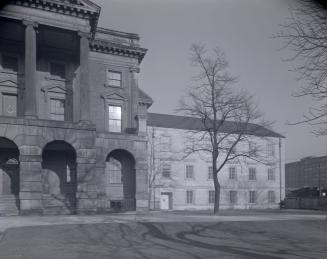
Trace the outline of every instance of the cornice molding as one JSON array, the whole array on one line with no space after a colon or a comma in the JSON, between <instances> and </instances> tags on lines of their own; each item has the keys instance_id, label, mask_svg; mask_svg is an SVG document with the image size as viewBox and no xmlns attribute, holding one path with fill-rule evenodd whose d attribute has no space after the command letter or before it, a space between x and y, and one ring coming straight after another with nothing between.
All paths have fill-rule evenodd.
<instances>
[{"instance_id":1,"label":"cornice molding","mask_svg":"<svg viewBox=\"0 0 327 259\"><path fill-rule=\"evenodd\" d=\"M138 60L140 64L148 50L143 48L132 46L127 46L106 41L97 39L95 39L90 43L90 47L91 51L99 52L102 53L115 55L127 57L135 58L139 59Z\"/></svg>"},{"instance_id":2,"label":"cornice molding","mask_svg":"<svg viewBox=\"0 0 327 259\"><path fill-rule=\"evenodd\" d=\"M77 1L69 0L30 0L26 1L22 0L9 0L8 3L10 4L42 10L66 15L80 18L90 20L91 29L93 34L95 33L100 13L101 8L90 1L84 0L75 0Z\"/></svg>"}]
</instances>

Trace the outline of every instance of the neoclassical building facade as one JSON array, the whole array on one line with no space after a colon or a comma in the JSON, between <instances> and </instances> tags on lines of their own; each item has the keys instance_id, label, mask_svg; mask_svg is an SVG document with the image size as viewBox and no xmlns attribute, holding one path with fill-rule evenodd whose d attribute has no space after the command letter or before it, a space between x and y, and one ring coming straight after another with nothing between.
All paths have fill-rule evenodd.
<instances>
[{"instance_id":1,"label":"neoclassical building facade","mask_svg":"<svg viewBox=\"0 0 327 259\"><path fill-rule=\"evenodd\" d=\"M31 0L27 1L11 0L0 9L0 211L0 215L9 215L33 213L54 214L110 211L115 210L143 210L148 208L146 133L146 119L147 111L153 100L138 87L139 66L146 52L139 44L138 34L121 32L97 27L101 8L88 0Z\"/></svg>"}]
</instances>

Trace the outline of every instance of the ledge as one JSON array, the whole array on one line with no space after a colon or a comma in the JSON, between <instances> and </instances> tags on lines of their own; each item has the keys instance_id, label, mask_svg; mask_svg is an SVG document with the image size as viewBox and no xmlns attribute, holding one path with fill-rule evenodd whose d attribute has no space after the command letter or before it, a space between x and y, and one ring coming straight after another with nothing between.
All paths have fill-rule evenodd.
<instances>
[{"instance_id":1,"label":"ledge","mask_svg":"<svg viewBox=\"0 0 327 259\"><path fill-rule=\"evenodd\" d=\"M21 117L14 117L0 116L0 124L9 124L13 125L32 126L43 127L56 128L60 128L71 129L84 130L95 131L96 129L94 124L88 124L75 122L59 121L48 120L40 119L28 119Z\"/></svg>"}]
</instances>

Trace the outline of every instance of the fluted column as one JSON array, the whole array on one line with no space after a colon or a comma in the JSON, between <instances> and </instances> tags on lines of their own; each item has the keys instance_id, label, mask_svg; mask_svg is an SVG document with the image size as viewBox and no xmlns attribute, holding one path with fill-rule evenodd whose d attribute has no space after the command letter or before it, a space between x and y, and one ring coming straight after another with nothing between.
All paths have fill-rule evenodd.
<instances>
[{"instance_id":1,"label":"fluted column","mask_svg":"<svg viewBox=\"0 0 327 259\"><path fill-rule=\"evenodd\" d=\"M84 32L79 32L78 34L80 37L80 121L86 122L90 122L90 99L89 78L89 68L88 64L89 54L89 34Z\"/></svg>"},{"instance_id":2,"label":"fluted column","mask_svg":"<svg viewBox=\"0 0 327 259\"><path fill-rule=\"evenodd\" d=\"M25 80L24 103L24 113L25 117L32 118L37 118L37 102L36 79L36 33L35 28L37 28L38 24L32 21L24 20L23 23L26 26L25 31Z\"/></svg>"}]
</instances>

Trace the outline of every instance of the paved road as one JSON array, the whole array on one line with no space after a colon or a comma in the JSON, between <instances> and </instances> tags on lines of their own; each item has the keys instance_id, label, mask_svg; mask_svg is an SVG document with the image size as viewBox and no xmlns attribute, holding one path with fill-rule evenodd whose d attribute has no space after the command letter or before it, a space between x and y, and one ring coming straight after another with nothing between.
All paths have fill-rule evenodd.
<instances>
[{"instance_id":1,"label":"paved road","mask_svg":"<svg viewBox=\"0 0 327 259\"><path fill-rule=\"evenodd\" d=\"M195 258L262 258L266 259L289 258L327 258L327 220L319 220L307 220L243 221L239 222L233 221L209 222L168 222L160 223L150 222L83 224L76 224L12 228L7 230L0 244L0 259L16 259L20 258L29 259L69 259L134 258Z\"/></svg>"}]
</instances>

